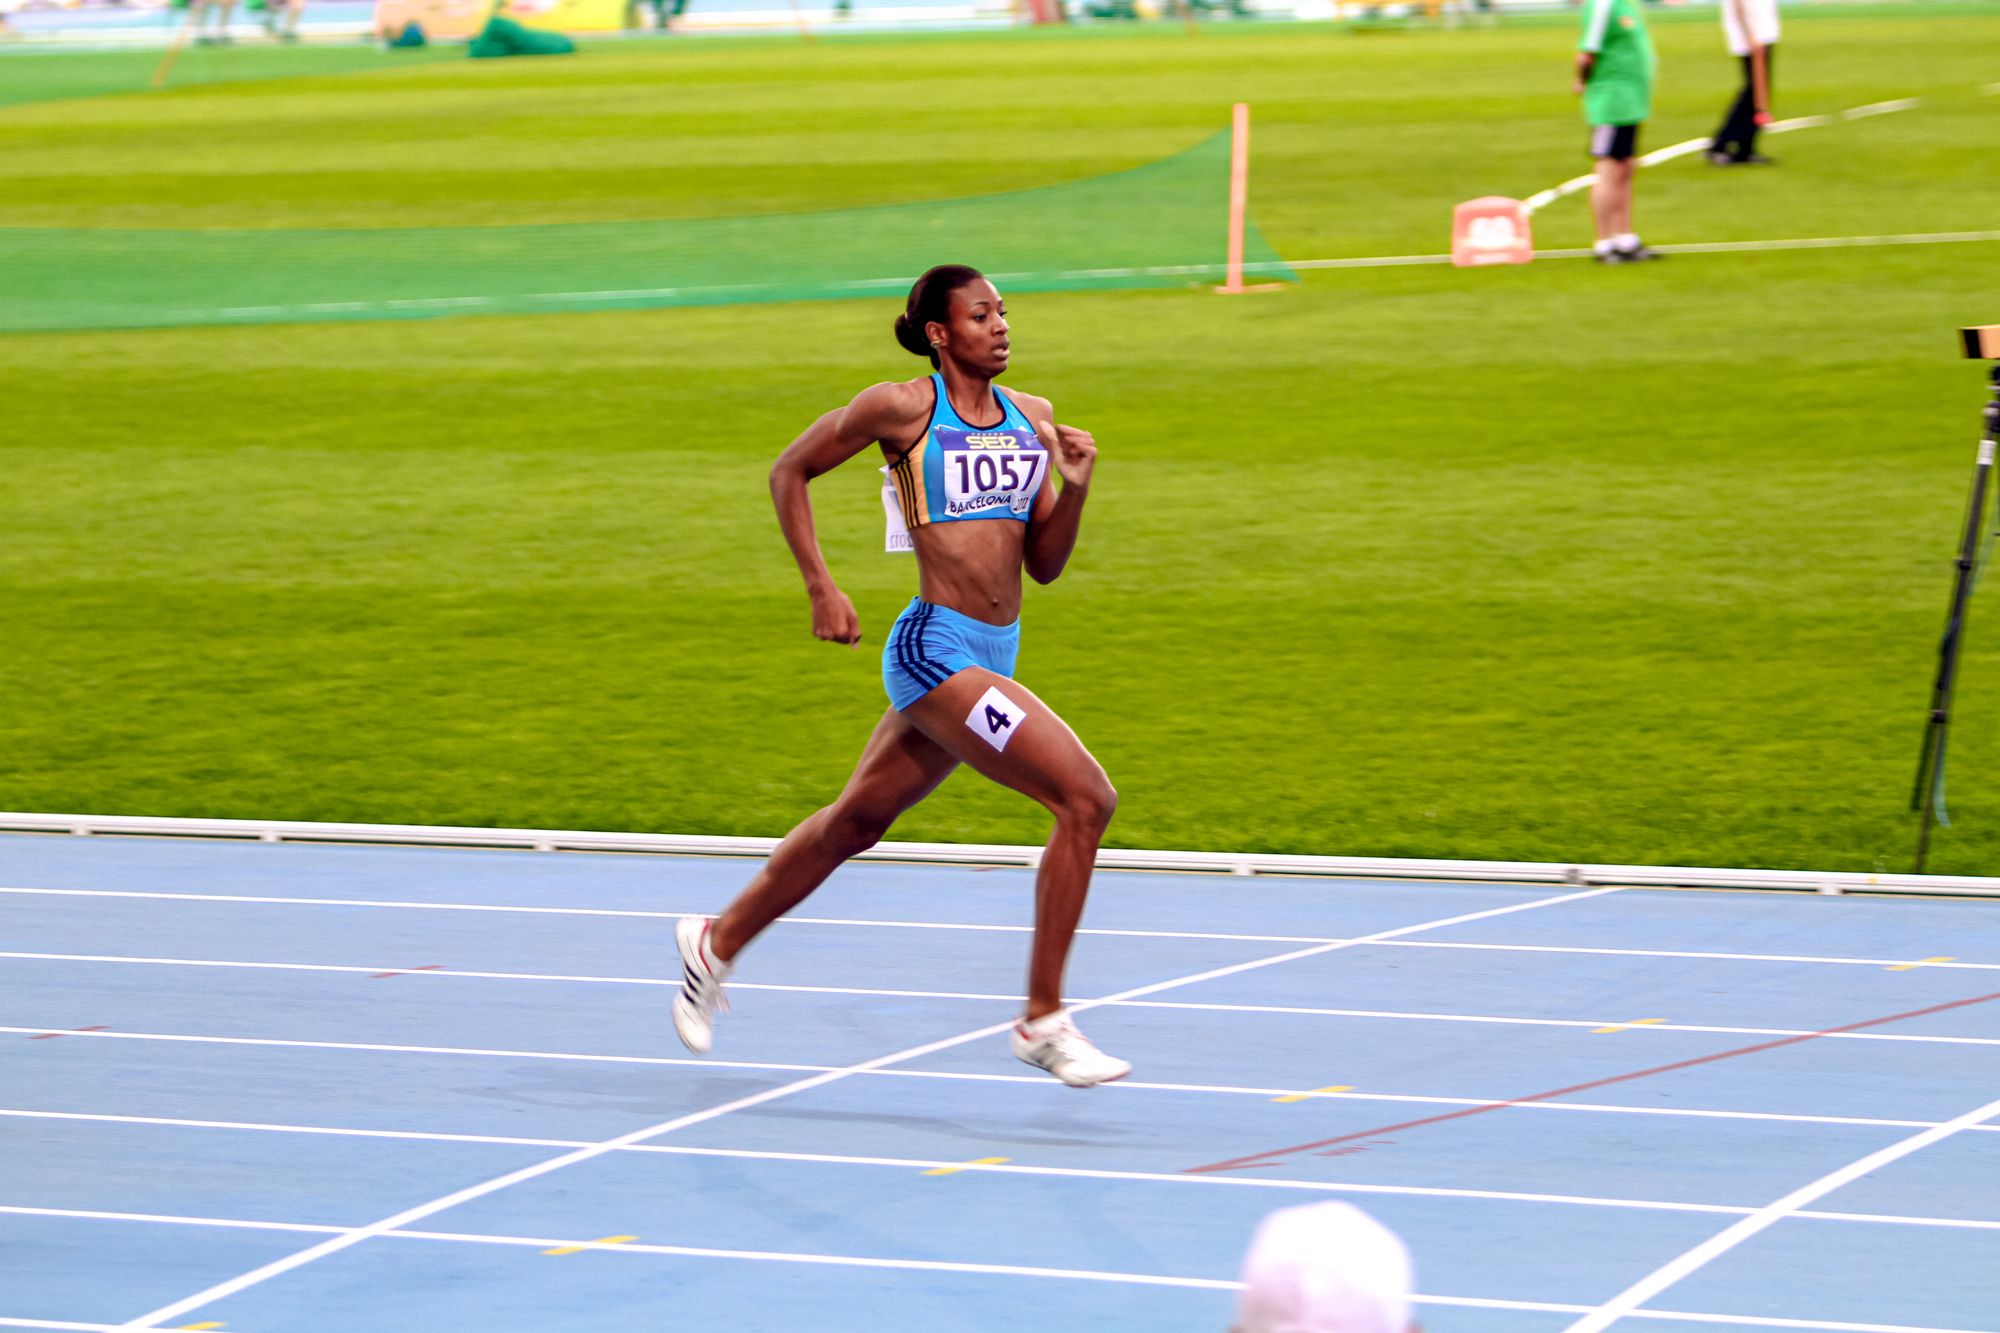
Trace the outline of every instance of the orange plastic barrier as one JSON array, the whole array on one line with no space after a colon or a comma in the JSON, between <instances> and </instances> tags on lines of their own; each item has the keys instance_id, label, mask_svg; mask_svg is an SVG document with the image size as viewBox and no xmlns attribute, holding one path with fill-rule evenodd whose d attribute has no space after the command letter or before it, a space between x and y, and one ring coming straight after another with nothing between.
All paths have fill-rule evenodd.
<instances>
[{"instance_id":1,"label":"orange plastic barrier","mask_svg":"<svg viewBox=\"0 0 2000 1333\"><path fill-rule=\"evenodd\" d=\"M1533 258L1532 236L1529 211L1523 201L1501 196L1487 196L1460 203L1453 212L1452 263L1458 267L1531 262Z\"/></svg>"}]
</instances>

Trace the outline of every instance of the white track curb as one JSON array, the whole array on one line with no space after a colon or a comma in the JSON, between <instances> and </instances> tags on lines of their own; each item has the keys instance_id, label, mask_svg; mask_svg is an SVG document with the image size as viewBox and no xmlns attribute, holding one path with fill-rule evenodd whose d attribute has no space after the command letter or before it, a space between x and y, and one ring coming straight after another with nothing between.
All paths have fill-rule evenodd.
<instances>
[{"instance_id":1,"label":"white track curb","mask_svg":"<svg viewBox=\"0 0 2000 1333\"><path fill-rule=\"evenodd\" d=\"M1827 871L1609 865L1576 863L1325 856L1161 850L1102 849L1095 864L1103 869L1502 882L1785 890L1836 894L1848 892L1950 894L2000 897L2000 878ZM774 838L439 826L0 812L0 832L216 838L284 842L360 843L750 857L767 856L779 841ZM1024 845L882 842L856 860L1034 867L1043 848Z\"/></svg>"}]
</instances>

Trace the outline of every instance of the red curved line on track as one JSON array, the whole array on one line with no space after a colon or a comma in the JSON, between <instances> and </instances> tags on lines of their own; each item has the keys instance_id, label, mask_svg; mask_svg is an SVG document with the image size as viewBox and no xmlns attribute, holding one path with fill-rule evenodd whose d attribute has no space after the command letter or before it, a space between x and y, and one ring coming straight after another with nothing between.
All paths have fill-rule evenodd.
<instances>
[{"instance_id":1,"label":"red curved line on track","mask_svg":"<svg viewBox=\"0 0 2000 1333\"><path fill-rule=\"evenodd\" d=\"M1183 1174L1201 1174L1274 1165L1279 1159L1356 1140L1468 1117L1500 1109L1533 1103L1664 1073L1969 1006L2000 999L1999 991L1910 1011L1759 1043L1517 1098L1498 1101L1441 1114L1367 1129L1310 1143L1252 1154L1224 1161L1185 1169Z\"/></svg>"}]
</instances>

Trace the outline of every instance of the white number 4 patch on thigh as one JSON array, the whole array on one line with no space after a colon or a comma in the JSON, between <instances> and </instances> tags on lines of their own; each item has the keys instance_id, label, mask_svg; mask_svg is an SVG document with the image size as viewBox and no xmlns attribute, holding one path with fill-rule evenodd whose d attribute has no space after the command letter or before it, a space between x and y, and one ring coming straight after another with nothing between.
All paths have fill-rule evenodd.
<instances>
[{"instance_id":1,"label":"white number 4 patch on thigh","mask_svg":"<svg viewBox=\"0 0 2000 1333\"><path fill-rule=\"evenodd\" d=\"M966 719L966 726L998 750L1004 750L1020 726L1027 718L1027 709L1009 699L996 687L989 687L976 703Z\"/></svg>"}]
</instances>

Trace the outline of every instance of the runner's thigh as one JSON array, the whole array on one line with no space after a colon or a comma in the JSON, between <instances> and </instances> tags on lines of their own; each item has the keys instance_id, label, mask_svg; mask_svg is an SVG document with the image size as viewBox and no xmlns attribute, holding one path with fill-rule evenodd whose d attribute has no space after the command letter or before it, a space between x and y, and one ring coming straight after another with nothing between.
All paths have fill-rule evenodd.
<instances>
[{"instance_id":1,"label":"runner's thigh","mask_svg":"<svg viewBox=\"0 0 2000 1333\"><path fill-rule=\"evenodd\" d=\"M928 737L911 719L893 709L887 710L870 737L841 796L841 803L853 809L877 814L891 821L923 799L943 781L960 762L957 757Z\"/></svg>"},{"instance_id":2,"label":"runner's thigh","mask_svg":"<svg viewBox=\"0 0 2000 1333\"><path fill-rule=\"evenodd\" d=\"M961 671L903 711L931 740L979 772L1052 808L1084 795L1105 797L1111 786L1100 765L1062 719L1023 684L976 665Z\"/></svg>"}]
</instances>

